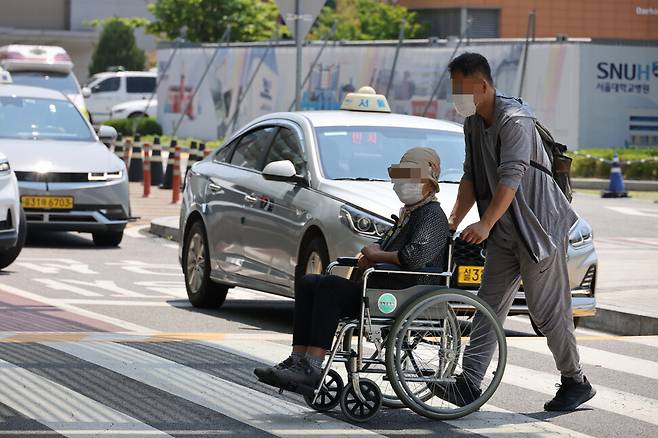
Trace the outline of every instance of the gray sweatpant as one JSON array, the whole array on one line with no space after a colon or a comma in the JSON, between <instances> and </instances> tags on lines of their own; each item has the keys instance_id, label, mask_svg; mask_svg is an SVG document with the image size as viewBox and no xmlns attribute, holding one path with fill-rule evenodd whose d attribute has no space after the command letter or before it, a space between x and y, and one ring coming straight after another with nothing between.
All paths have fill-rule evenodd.
<instances>
[{"instance_id":1,"label":"gray sweatpant","mask_svg":"<svg viewBox=\"0 0 658 438\"><path fill-rule=\"evenodd\" d=\"M510 241L490 239L488 243L483 278L477 295L490 305L502 324L506 318L522 279L526 298L530 314L547 340L548 346L552 353L558 370L566 377L575 377L581 381L582 371L574 331L566 255L567 239L562 242L552 256L537 263L532 260L518 237ZM472 322L471 341L465 350L463 362L464 375L468 377L479 386L492 358L495 348L495 337L488 322L476 313Z\"/></svg>"}]
</instances>

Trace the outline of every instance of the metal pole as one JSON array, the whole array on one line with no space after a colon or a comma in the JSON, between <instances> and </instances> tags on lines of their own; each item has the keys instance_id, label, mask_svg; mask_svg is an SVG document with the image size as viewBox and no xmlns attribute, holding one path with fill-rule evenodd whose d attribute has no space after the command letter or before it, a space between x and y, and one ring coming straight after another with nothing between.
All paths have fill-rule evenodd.
<instances>
[{"instance_id":1,"label":"metal pole","mask_svg":"<svg viewBox=\"0 0 658 438\"><path fill-rule=\"evenodd\" d=\"M425 116L428 110L442 83L448 71L447 66L443 71L438 83L435 87L421 116ZM471 24L473 20L469 19L467 21L467 25L462 34L458 43L452 53L448 63L450 63L461 45L466 34L467 34Z\"/></svg>"},{"instance_id":2,"label":"metal pole","mask_svg":"<svg viewBox=\"0 0 658 438\"><path fill-rule=\"evenodd\" d=\"M385 95L388 99L389 95L390 89L392 85L396 69L399 53L401 47L403 42L405 33L406 20L404 17L401 22L399 34L399 38L394 57L393 63L386 90Z\"/></svg>"},{"instance_id":3,"label":"metal pole","mask_svg":"<svg viewBox=\"0 0 658 438\"><path fill-rule=\"evenodd\" d=\"M335 35L337 26L337 22L335 20L331 30L324 35L323 44L311 65L305 78L301 85L302 90L306 85L311 76L313 70L320 58L322 54L330 39ZM288 111L292 111L293 107L295 107L296 101L297 100L293 100L288 108Z\"/></svg>"},{"instance_id":4,"label":"metal pole","mask_svg":"<svg viewBox=\"0 0 658 438\"><path fill-rule=\"evenodd\" d=\"M295 26L296 54L296 69L295 92L295 110L298 111L301 109L301 94L302 60L302 41L300 27L300 22L301 18L300 13L300 0L295 0Z\"/></svg>"},{"instance_id":5,"label":"metal pole","mask_svg":"<svg viewBox=\"0 0 658 438\"><path fill-rule=\"evenodd\" d=\"M175 138L177 134L179 128L194 99L200 88L209 70L224 42L228 46L230 39L230 30L231 26L228 25L213 54L204 71L191 96L188 100L187 104L182 112L180 117L178 121L173 130L172 137Z\"/></svg>"},{"instance_id":6,"label":"metal pole","mask_svg":"<svg viewBox=\"0 0 658 438\"><path fill-rule=\"evenodd\" d=\"M520 82L519 85L518 97L522 96L524 81L526 70L528 49L530 41L531 35L533 32L534 26L535 10L529 13L528 20L528 24L525 44L523 58Z\"/></svg>"},{"instance_id":7,"label":"metal pole","mask_svg":"<svg viewBox=\"0 0 658 438\"><path fill-rule=\"evenodd\" d=\"M269 44L258 63L256 68L252 74L246 86L239 95L238 98L233 116L229 125L233 124L232 125L232 130L235 130L235 124L236 124L240 106L243 100L251 86L260 68L268 54L270 50L278 40L278 36L276 33L271 40Z\"/></svg>"}]
</instances>

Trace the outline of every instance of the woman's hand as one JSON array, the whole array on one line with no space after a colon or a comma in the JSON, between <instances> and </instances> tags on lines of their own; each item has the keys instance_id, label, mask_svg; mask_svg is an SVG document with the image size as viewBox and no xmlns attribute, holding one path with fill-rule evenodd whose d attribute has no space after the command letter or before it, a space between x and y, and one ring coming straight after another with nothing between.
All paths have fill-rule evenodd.
<instances>
[{"instance_id":1,"label":"woman's hand","mask_svg":"<svg viewBox=\"0 0 658 438\"><path fill-rule=\"evenodd\" d=\"M381 252L381 248L380 245L375 243L375 244L368 245L363 247L361 251L361 252L364 256L373 260L376 253Z\"/></svg>"}]
</instances>

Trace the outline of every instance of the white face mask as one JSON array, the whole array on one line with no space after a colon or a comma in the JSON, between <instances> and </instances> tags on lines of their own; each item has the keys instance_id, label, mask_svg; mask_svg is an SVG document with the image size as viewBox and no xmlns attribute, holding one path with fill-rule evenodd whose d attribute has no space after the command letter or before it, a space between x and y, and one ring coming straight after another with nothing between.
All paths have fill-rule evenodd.
<instances>
[{"instance_id":1,"label":"white face mask","mask_svg":"<svg viewBox=\"0 0 658 438\"><path fill-rule=\"evenodd\" d=\"M423 183L413 183L394 183L393 188L401 202L408 206L416 204L424 199L422 192L423 188Z\"/></svg>"},{"instance_id":2,"label":"white face mask","mask_svg":"<svg viewBox=\"0 0 658 438\"><path fill-rule=\"evenodd\" d=\"M452 98L454 106L457 112L464 117L468 117L474 115L476 112L476 106L474 102L474 98L473 94L453 94Z\"/></svg>"}]
</instances>

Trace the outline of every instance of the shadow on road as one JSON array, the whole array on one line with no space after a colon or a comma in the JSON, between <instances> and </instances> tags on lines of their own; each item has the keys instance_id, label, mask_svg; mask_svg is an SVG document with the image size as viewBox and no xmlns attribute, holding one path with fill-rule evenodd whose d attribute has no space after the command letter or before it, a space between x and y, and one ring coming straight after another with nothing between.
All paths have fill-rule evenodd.
<instances>
[{"instance_id":1,"label":"shadow on road","mask_svg":"<svg viewBox=\"0 0 658 438\"><path fill-rule=\"evenodd\" d=\"M94 244L90 234L86 233L64 232L57 232L37 230L29 230L26 243L26 247L39 248L52 248L52 247L68 249L82 249L87 250L92 249L117 250L121 247L115 248L107 247L99 248Z\"/></svg>"}]
</instances>

